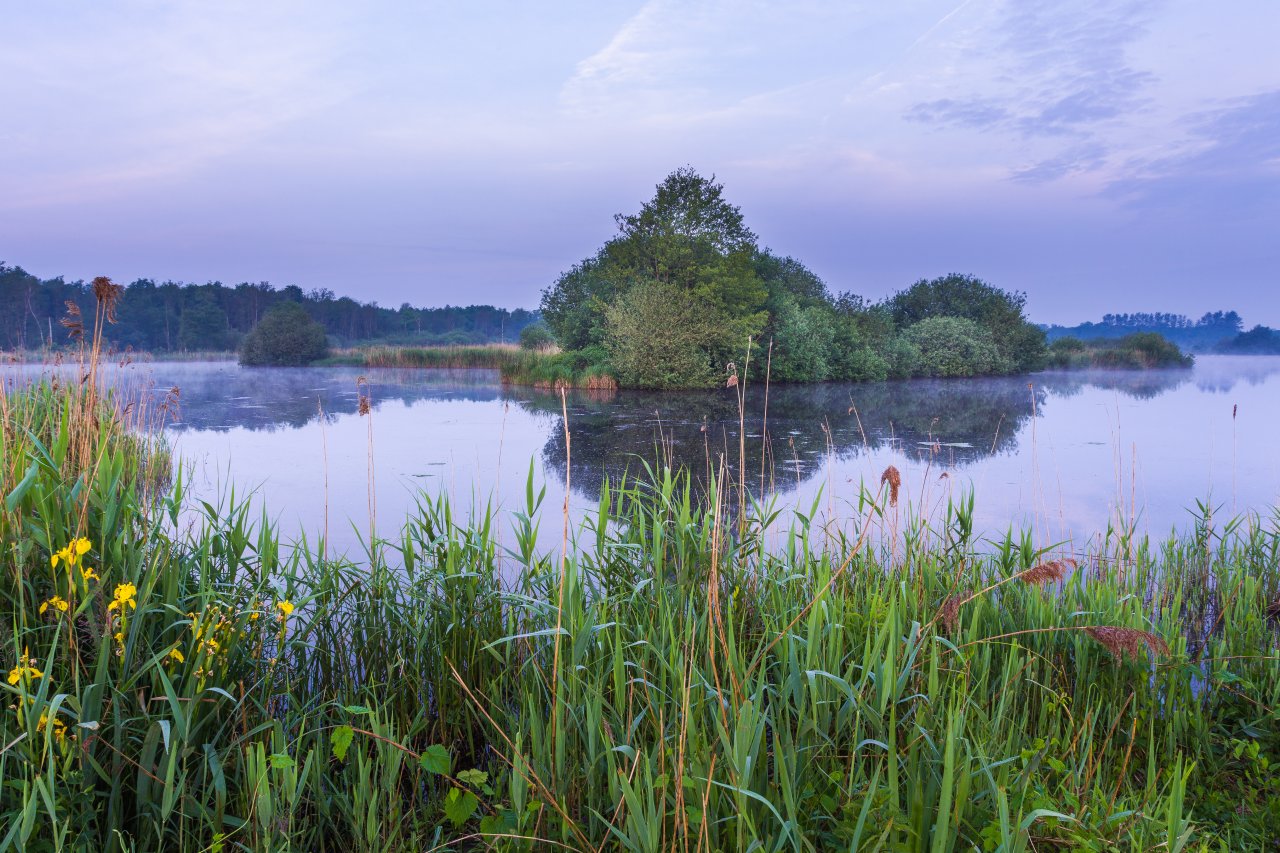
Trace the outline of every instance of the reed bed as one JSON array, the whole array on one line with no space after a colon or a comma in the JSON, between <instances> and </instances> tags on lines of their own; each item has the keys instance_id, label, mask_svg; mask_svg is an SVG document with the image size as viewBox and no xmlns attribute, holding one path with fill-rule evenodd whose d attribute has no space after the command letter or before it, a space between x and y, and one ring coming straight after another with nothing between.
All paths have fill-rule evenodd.
<instances>
[{"instance_id":1,"label":"reed bed","mask_svg":"<svg viewBox=\"0 0 1280 853\"><path fill-rule=\"evenodd\" d=\"M1280 524L1251 516L1157 543L1108 534L1090 555L1037 550L1029 537L974 541L971 501L958 502L933 523L899 500L893 471L829 526L746 499L721 477L700 488L685 473L647 468L640 479L605 483L596 512L572 527L544 502L530 466L524 507L458 513L445 496L425 496L398 531L351 559L325 559L323 543L290 540L234 497L216 505L193 502L180 478L159 496L143 486L149 444L89 376L2 394L0 545L5 550L0 616L13 632L1 641L9 666L0 730L0 851L11 850L458 850L799 851L1266 850L1280 835L1280 671L1273 603L1280 599ZM538 545L542 523L560 534L553 549Z\"/></svg>"},{"instance_id":2,"label":"reed bed","mask_svg":"<svg viewBox=\"0 0 1280 853\"><path fill-rule=\"evenodd\" d=\"M592 390L616 390L618 386L616 381L603 366L594 363L581 353L569 353L552 350L526 350L514 345L491 344L471 346L413 347L373 347L342 351L331 357L330 363L377 367L465 369L489 369L498 371L504 383L548 389L562 388L580 388Z\"/></svg>"}]
</instances>

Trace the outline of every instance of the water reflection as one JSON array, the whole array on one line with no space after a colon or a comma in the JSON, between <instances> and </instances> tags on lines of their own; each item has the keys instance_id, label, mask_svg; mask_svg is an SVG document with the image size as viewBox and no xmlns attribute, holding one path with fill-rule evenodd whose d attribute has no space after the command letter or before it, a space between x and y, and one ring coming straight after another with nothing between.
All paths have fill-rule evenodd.
<instances>
[{"instance_id":1,"label":"water reflection","mask_svg":"<svg viewBox=\"0 0 1280 853\"><path fill-rule=\"evenodd\" d=\"M778 385L748 389L743 413L750 473L758 478L762 459L771 482L806 478L825 465L830 452L839 457L890 446L918 459L941 456L947 465L961 466L987 456L1017 452L1020 429L1029 418L1090 388L1114 391L1137 400L1150 399L1193 380L1189 371L1095 371L1045 373L1033 376L966 380L921 380L864 384ZM505 402L553 420L541 452L546 463L563 477L565 462L561 398L557 392L501 386L496 372L476 370L243 369L231 364L157 365L165 382L155 382L151 393L158 396L172 383L181 389L181 410L171 429L208 431L297 429L319 420L357 411L357 379L364 375L372 383L374 411L391 402L410 404L450 401ZM569 391L566 402L572 434L573 484L583 495L594 498L605 475L615 475L641 461L661 460L700 471L722 459L736 478L739 423L738 398L733 388L707 392ZM1196 381L1201 389L1226 393L1240 380L1257 383L1280 367L1238 375L1226 372Z\"/></svg>"},{"instance_id":2,"label":"water reflection","mask_svg":"<svg viewBox=\"0 0 1280 853\"><path fill-rule=\"evenodd\" d=\"M1183 509L1211 491L1232 509L1272 507L1280 484L1280 455L1273 450L1272 425L1280 415L1280 357L1202 357L1194 370L1049 372L1027 377L770 387L754 386L747 391L744 415L748 484L770 490L795 501L810 501L818 490L876 480L886 464L895 464L917 496L944 471L953 474L947 486L974 487L990 527L1047 519L1065 534L1103 529L1119 507L1136 508L1158 533L1188 520ZM567 467L559 394L501 385L494 372L337 368L244 370L233 364L157 363L107 371L119 387L160 400L170 386L181 388L181 409L171 428L181 457L200 469L192 481L210 490L230 483L261 488L264 504L283 521L312 531L327 517L358 520L366 512L370 447L377 467L377 502L384 519L397 524L419 487L520 507L530 458L548 487L548 505L557 506ZM697 393L571 392L565 398L572 438L571 502L583 511L595 501L602 480L661 457L705 476L722 459L736 478L739 424L738 397L732 388ZM357 415L357 377L369 377L373 400L372 422ZM0 371L10 385L44 372L39 366L5 366Z\"/></svg>"}]
</instances>

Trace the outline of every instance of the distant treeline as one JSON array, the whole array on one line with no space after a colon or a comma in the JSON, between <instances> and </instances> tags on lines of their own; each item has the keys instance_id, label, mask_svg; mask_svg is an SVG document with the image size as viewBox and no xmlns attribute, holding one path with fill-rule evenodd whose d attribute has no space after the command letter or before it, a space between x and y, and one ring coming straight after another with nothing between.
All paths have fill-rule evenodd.
<instances>
[{"instance_id":1,"label":"distant treeline","mask_svg":"<svg viewBox=\"0 0 1280 853\"><path fill-rule=\"evenodd\" d=\"M404 302L397 310L336 295L329 289L304 290L294 285L277 288L266 282L227 285L217 282L200 285L140 279L128 285L118 308L118 322L104 330L104 338L116 347L159 352L233 350L271 307L283 302L299 303L311 318L322 324L333 342L340 345L371 343L428 345L486 343L516 340L523 328L537 321L537 312L476 305L466 307L416 308ZM67 314L67 302L76 303L86 320L86 332L91 334L96 303L89 283L56 278L43 280L18 267L0 263L0 349L32 349L63 345L69 338L59 322Z\"/></svg>"},{"instance_id":2,"label":"distant treeline","mask_svg":"<svg viewBox=\"0 0 1280 853\"><path fill-rule=\"evenodd\" d=\"M1257 355L1280 355L1280 331L1262 325L1258 325L1247 332L1243 332L1235 337L1219 343L1215 349L1218 352L1228 354Z\"/></svg>"},{"instance_id":3,"label":"distant treeline","mask_svg":"<svg viewBox=\"0 0 1280 853\"><path fill-rule=\"evenodd\" d=\"M1206 313L1196 321L1183 314L1153 312L1147 313L1106 314L1100 323L1089 322L1070 327L1054 325L1045 328L1050 343L1066 336L1083 340L1124 338L1137 333L1157 333L1184 349L1200 352L1222 350L1243 333L1243 321L1236 311L1216 311Z\"/></svg>"}]
</instances>

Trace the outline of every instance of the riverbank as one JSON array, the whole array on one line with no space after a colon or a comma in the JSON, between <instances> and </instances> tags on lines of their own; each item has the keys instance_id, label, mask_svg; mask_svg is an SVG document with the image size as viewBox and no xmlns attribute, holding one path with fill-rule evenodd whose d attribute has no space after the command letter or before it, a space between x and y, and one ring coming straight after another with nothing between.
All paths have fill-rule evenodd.
<instances>
[{"instance_id":1,"label":"riverbank","mask_svg":"<svg viewBox=\"0 0 1280 853\"><path fill-rule=\"evenodd\" d=\"M756 841L768 849L1119 847L1125 849L1257 849L1280 832L1280 788L1269 768L1280 758L1280 682L1274 622L1280 532L1266 519L1200 520L1186 538L1154 543L1112 530L1090 554L1041 551L1017 534L994 546L972 539L972 506L961 501L925 528L891 471L836 528L820 532L805 516L739 525L732 487L698 491L678 472L603 487L596 516L569 526L529 477L525 506L458 514L444 497L424 499L403 523L383 528L355 560L329 558L318 541L290 548L282 531L254 523L247 505L192 506L181 481L156 501L137 484L145 449L109 398L84 399L89 382L2 396L4 500L0 505L0 546L13 557L0 608L13 633L7 642L9 711L0 716L3 826L17 850L58 845L102 849L122 837L134 848L372 850L442 846L507 849L745 849ZM564 531L549 550L535 544L538 526ZM200 523L174 526L195 509Z\"/></svg>"}]
</instances>

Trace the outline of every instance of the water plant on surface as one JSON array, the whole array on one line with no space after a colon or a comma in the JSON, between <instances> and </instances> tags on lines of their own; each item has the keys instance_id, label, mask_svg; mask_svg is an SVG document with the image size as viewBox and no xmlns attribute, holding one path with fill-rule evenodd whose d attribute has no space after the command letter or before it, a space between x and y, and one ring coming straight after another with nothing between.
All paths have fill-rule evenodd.
<instances>
[{"instance_id":1,"label":"water plant on surface","mask_svg":"<svg viewBox=\"0 0 1280 853\"><path fill-rule=\"evenodd\" d=\"M937 523L913 509L896 470L833 518L751 502L721 475L699 485L685 473L648 468L640 480L605 483L596 511L564 535L540 536L542 495L530 471L523 506L458 513L445 497L426 496L399 530L350 559L321 558L319 542L291 542L241 500L202 505L190 499L181 477L158 499L145 486L149 440L129 431L118 402L80 382L0 394L0 538L5 706L0 721L0 850L989 850L1264 850L1280 833L1280 786L1271 767L1280 755L1280 670L1272 608L1280 596L1278 519L1199 524L1186 538L1153 542L1112 535L1089 554L1054 554L1011 535L1000 543L974 542L971 500L954 503Z\"/></svg>"}]
</instances>

